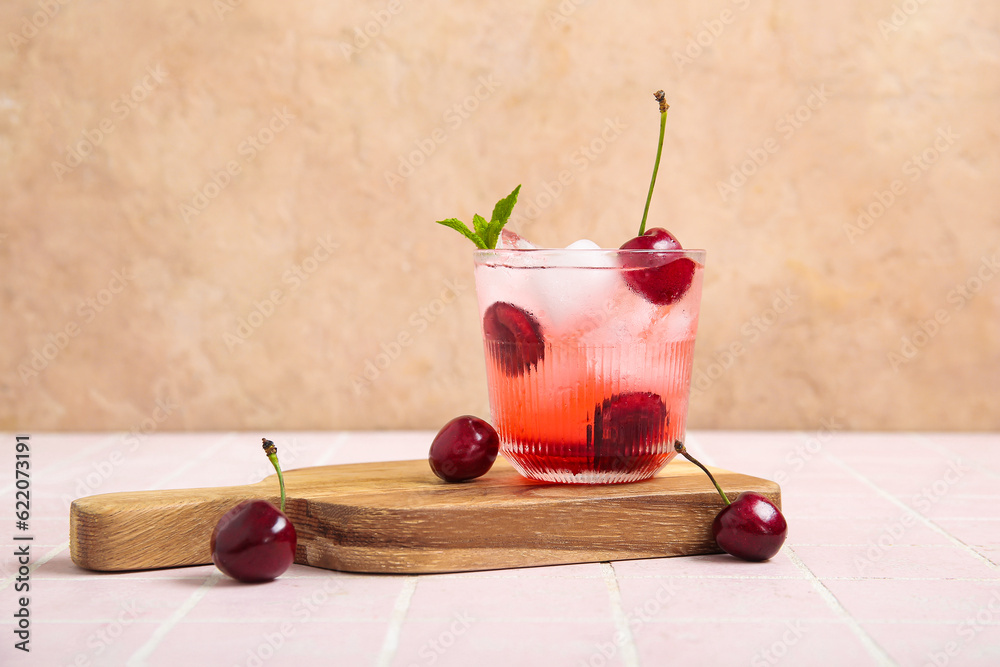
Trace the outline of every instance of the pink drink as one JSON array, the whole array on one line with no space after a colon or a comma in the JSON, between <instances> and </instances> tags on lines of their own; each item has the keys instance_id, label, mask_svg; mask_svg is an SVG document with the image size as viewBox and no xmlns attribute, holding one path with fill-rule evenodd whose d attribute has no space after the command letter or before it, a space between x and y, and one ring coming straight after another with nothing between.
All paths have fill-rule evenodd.
<instances>
[{"instance_id":1,"label":"pink drink","mask_svg":"<svg viewBox=\"0 0 1000 667\"><path fill-rule=\"evenodd\" d=\"M475 277L484 332L488 384L492 418L501 440L501 452L521 474L533 479L569 483L616 483L648 479L674 457L673 442L684 438L705 251L568 250L482 250L475 252ZM626 272L647 270L677 261L690 262L690 285L672 304L656 305L628 285Z\"/></svg>"}]
</instances>

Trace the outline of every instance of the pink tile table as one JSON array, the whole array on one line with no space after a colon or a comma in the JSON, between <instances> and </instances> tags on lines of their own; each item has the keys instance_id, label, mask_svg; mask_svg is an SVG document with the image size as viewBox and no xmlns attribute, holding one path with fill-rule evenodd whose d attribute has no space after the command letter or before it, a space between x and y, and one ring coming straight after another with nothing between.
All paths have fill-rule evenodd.
<instances>
[{"instance_id":1,"label":"pink tile table","mask_svg":"<svg viewBox=\"0 0 1000 667\"><path fill-rule=\"evenodd\" d=\"M388 667L526 665L589 667L682 664L715 665L1000 665L1000 434L855 434L824 432L696 432L689 435L689 448L709 464L780 481L790 531L785 548L769 563L751 564L721 555L420 576L358 575L294 566L276 582L250 586L230 582L212 566L112 574L91 573L73 565L68 550L68 506L79 495L129 490L246 484L270 473L259 446L261 434L275 439L285 468L366 461L424 458L433 432L343 432L150 434L137 441L122 434L30 434L31 515L26 531L16 528L15 434L0 434L3 454L0 477L0 610L0 664L53 666L132 665L294 666L329 665ZM20 597L29 597L30 653L17 650L16 617ZM22 576L16 550L30 544L30 575Z\"/></svg>"}]
</instances>

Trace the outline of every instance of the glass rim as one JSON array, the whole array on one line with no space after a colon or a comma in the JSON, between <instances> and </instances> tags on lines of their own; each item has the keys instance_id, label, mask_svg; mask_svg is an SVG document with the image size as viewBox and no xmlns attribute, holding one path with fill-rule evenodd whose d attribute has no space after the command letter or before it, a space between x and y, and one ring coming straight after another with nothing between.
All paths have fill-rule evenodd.
<instances>
[{"instance_id":1,"label":"glass rim","mask_svg":"<svg viewBox=\"0 0 1000 667\"><path fill-rule=\"evenodd\" d=\"M673 249L669 250L649 249L562 248L532 248L528 249L477 249L473 252L476 265L501 265L515 268L519 267L532 268L548 267L559 268L623 268L618 265L610 265L594 263L597 258L628 256L638 260L644 258L648 261L654 258L688 258L703 266L705 263L706 249Z\"/></svg>"}]
</instances>

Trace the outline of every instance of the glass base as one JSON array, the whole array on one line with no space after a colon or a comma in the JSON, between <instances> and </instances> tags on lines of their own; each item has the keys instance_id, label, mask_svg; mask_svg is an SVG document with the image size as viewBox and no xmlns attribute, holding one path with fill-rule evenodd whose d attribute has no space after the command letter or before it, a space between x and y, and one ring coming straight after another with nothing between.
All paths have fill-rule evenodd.
<instances>
[{"instance_id":1,"label":"glass base","mask_svg":"<svg viewBox=\"0 0 1000 667\"><path fill-rule=\"evenodd\" d=\"M504 458L523 476L529 479L547 482L569 484L613 484L637 482L651 478L673 458L673 453L646 457L632 465L609 468L601 465L589 465L565 461L561 464L557 461L546 460L535 456L519 456L503 450Z\"/></svg>"}]
</instances>

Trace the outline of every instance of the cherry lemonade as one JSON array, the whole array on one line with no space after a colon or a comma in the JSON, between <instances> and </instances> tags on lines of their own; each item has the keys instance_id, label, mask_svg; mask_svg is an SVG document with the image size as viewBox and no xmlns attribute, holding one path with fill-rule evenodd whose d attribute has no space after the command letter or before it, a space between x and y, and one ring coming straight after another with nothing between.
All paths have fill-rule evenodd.
<instances>
[{"instance_id":1,"label":"cherry lemonade","mask_svg":"<svg viewBox=\"0 0 1000 667\"><path fill-rule=\"evenodd\" d=\"M607 250L591 247L560 249L522 249L505 229L498 248L475 251L475 277L483 329L489 396L493 423L500 437L502 453L521 474L537 480L567 483L620 483L650 478L674 456L673 441L684 440L693 355L701 291L705 251L649 244L650 248Z\"/></svg>"}]
</instances>

